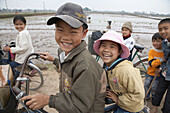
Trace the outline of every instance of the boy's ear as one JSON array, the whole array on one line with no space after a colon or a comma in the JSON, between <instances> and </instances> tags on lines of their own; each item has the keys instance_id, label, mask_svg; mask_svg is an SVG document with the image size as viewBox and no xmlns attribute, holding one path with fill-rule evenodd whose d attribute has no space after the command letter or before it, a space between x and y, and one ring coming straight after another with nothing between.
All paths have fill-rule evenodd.
<instances>
[{"instance_id":1,"label":"boy's ear","mask_svg":"<svg viewBox=\"0 0 170 113\"><path fill-rule=\"evenodd\" d=\"M82 38L85 38L88 31L88 29L85 29L83 32Z\"/></svg>"}]
</instances>

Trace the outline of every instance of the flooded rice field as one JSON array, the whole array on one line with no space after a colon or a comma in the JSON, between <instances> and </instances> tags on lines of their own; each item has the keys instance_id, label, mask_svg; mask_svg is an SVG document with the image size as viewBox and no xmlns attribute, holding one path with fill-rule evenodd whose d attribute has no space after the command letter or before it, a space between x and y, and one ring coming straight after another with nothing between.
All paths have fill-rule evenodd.
<instances>
[{"instance_id":1,"label":"flooded rice field","mask_svg":"<svg viewBox=\"0 0 170 113\"><path fill-rule=\"evenodd\" d=\"M111 25L111 29L116 31L121 32L121 27L124 22L129 21L132 23L133 27L133 31L132 36L133 36L135 40L137 45L140 45L146 47L143 53L142 54L143 56L147 56L149 49L152 48L151 39L152 35L159 30L157 28L158 22L161 20L157 19L153 19L136 16L117 14L104 14L90 13L92 14L88 14L87 18L91 18L89 24L88 22L89 27L89 31L85 39L88 44L88 36L91 35L92 31L99 30L103 31L104 30L109 30L105 27L108 26L108 21L112 21ZM36 52L48 52L55 56L56 54L57 56L57 50L58 46L54 39L55 33L55 27L54 25L50 26L46 25L47 20L54 15L41 15L37 16L32 16L26 17L27 22L27 26L26 26L30 33L32 37L33 47L34 45L35 51ZM11 41L15 41L16 36L17 32L14 27L13 22L13 18L9 18L5 19L0 19L0 38L2 45L3 46Z\"/></svg>"}]
</instances>

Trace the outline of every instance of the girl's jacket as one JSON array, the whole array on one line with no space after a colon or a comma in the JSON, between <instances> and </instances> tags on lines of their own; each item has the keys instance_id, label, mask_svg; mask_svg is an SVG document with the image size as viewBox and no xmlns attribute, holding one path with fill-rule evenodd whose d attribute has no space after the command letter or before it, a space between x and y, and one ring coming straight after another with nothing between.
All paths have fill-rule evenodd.
<instances>
[{"instance_id":1,"label":"girl's jacket","mask_svg":"<svg viewBox=\"0 0 170 113\"><path fill-rule=\"evenodd\" d=\"M142 110L144 106L144 98L145 94L144 90L144 86L142 82L142 78L141 77L140 72L138 69L134 68L132 63L130 61L126 60L124 60L114 67L114 68L107 71L109 84L111 89L118 97L118 101L117 105L121 108L130 112L138 112Z\"/></svg>"}]
</instances>

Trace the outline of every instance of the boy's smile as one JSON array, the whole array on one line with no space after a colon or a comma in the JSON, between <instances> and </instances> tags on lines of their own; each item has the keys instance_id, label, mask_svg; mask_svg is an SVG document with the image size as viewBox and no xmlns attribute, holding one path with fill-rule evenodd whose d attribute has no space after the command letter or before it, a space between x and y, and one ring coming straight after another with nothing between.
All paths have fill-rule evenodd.
<instances>
[{"instance_id":1,"label":"boy's smile","mask_svg":"<svg viewBox=\"0 0 170 113\"><path fill-rule=\"evenodd\" d=\"M162 40L157 38L156 40L154 39L153 38L152 43L154 47L155 48L159 50L162 50Z\"/></svg>"},{"instance_id":2,"label":"boy's smile","mask_svg":"<svg viewBox=\"0 0 170 113\"><path fill-rule=\"evenodd\" d=\"M169 42L170 40L170 23L163 23L159 25L158 28L159 29L159 33L163 38L168 40Z\"/></svg>"},{"instance_id":3,"label":"boy's smile","mask_svg":"<svg viewBox=\"0 0 170 113\"><path fill-rule=\"evenodd\" d=\"M82 39L85 37L88 30L86 28L83 32L83 27L81 26L78 28L74 28L72 27L62 20L58 20L56 24L55 39L58 44L60 47L65 53L66 56L69 52L73 51L71 50L73 49L80 44Z\"/></svg>"}]
</instances>

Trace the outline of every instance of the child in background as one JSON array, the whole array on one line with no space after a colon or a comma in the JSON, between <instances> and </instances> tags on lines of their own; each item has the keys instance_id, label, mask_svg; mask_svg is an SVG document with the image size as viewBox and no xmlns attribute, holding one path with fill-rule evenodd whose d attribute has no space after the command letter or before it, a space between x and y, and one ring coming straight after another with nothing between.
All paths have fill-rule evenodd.
<instances>
[{"instance_id":1,"label":"child in background","mask_svg":"<svg viewBox=\"0 0 170 113\"><path fill-rule=\"evenodd\" d=\"M11 62L9 62L10 65L12 69L15 76L16 78L19 74L19 72L15 71L14 67L15 69L16 67L21 65L24 61L26 56L29 55L29 54L34 52L34 50L32 44L31 36L27 29L26 28L26 20L22 15L18 15L14 17L13 22L16 29L17 30L19 31L17 35L16 42L16 47L11 47L11 48L8 46L3 47L3 49L5 52L9 52L9 51L14 54L15 54L15 60Z\"/></svg>"},{"instance_id":2,"label":"child in background","mask_svg":"<svg viewBox=\"0 0 170 113\"><path fill-rule=\"evenodd\" d=\"M156 70L160 68L160 64L161 65L163 61L163 58L164 54L163 56L162 46L162 42L163 38L158 34L160 33L155 33L152 37L152 41L153 49L150 50L148 56L149 68L148 66L147 74L148 74L145 79L145 84L144 86L145 90L145 94L146 94L154 77L155 75L156 77L155 72ZM155 93L158 85L159 80L159 76L161 75L157 75L157 77L153 83L152 87L150 91L146 97L146 100L149 100L150 98L150 92L153 97Z\"/></svg>"},{"instance_id":3,"label":"child in background","mask_svg":"<svg viewBox=\"0 0 170 113\"><path fill-rule=\"evenodd\" d=\"M157 73L155 74L160 73L160 78L157 90L156 89L155 95L152 99L153 110L152 108L151 113L156 113L157 111L158 106L160 106L160 103L163 97L165 92L167 91L164 104L162 109L161 109L163 113L169 113L170 111L170 18L165 18L167 19L163 19L159 22L158 26L159 34L166 40L163 40L162 44L162 48L164 53L164 57L163 62L159 69L155 72Z\"/></svg>"},{"instance_id":4,"label":"child in background","mask_svg":"<svg viewBox=\"0 0 170 113\"><path fill-rule=\"evenodd\" d=\"M120 30L122 30L122 34L124 41L125 45L129 48L130 52L130 54L128 58L131 62L132 58L130 57L132 57L132 53L134 45L135 45L135 41L131 35L131 34L133 31L131 22L126 22L122 25L122 29Z\"/></svg>"},{"instance_id":5,"label":"child in background","mask_svg":"<svg viewBox=\"0 0 170 113\"><path fill-rule=\"evenodd\" d=\"M59 68L60 82L60 92L55 95L47 95L43 94L29 95L22 98L22 100L30 99L26 104L32 109L37 109L42 108L47 105L52 108L54 108L61 113L103 113L104 111L106 86L107 82L105 71L101 67L92 56L86 48L86 44L84 39L88 31L88 27L87 23L86 16L81 6L71 3L66 3L60 7L57 11L56 15L47 21L47 25L55 24L56 29L55 32L55 39L60 47L58 54L59 59L53 57L47 53L42 53L41 57L47 60L53 61L53 63Z\"/></svg>"},{"instance_id":6,"label":"child in background","mask_svg":"<svg viewBox=\"0 0 170 113\"><path fill-rule=\"evenodd\" d=\"M118 33L114 31L109 31L105 33L104 32L103 36L94 43L94 49L96 53L100 56L104 63L104 66L107 74L109 86L110 86L111 90L107 91L107 97L112 99L116 104L117 108L114 112L115 113L122 113L126 112L127 113L134 112L138 112L142 110L144 106L144 89L140 73L138 69L134 68L132 62L126 60L130 53L128 48L127 47L124 43L122 36Z\"/></svg>"}]
</instances>

